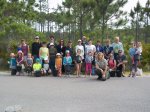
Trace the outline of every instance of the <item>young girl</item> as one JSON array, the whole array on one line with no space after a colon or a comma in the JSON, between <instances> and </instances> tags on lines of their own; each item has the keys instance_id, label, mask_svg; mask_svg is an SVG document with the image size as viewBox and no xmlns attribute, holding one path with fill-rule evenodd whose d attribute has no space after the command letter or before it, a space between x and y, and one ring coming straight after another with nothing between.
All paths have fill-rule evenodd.
<instances>
[{"instance_id":1,"label":"young girl","mask_svg":"<svg viewBox=\"0 0 150 112\"><path fill-rule=\"evenodd\" d=\"M82 63L82 57L81 50L79 49L77 49L77 53L75 58L76 68L76 72L78 78L80 75Z\"/></svg>"},{"instance_id":2,"label":"young girl","mask_svg":"<svg viewBox=\"0 0 150 112\"><path fill-rule=\"evenodd\" d=\"M21 72L24 67L24 62L23 64L24 60L24 56L22 51L18 51L17 58L16 57L17 63L17 75L20 75Z\"/></svg>"},{"instance_id":3,"label":"young girl","mask_svg":"<svg viewBox=\"0 0 150 112\"><path fill-rule=\"evenodd\" d=\"M112 53L110 54L109 55L109 59L107 60L108 62L109 72L111 77L115 77L116 65L116 59L115 61L114 57Z\"/></svg>"},{"instance_id":4,"label":"young girl","mask_svg":"<svg viewBox=\"0 0 150 112\"><path fill-rule=\"evenodd\" d=\"M62 70L61 72L62 68L62 60L61 55L62 54L58 53L56 55L55 63L55 67L57 71L57 74L60 78L62 75Z\"/></svg>"},{"instance_id":5,"label":"young girl","mask_svg":"<svg viewBox=\"0 0 150 112\"><path fill-rule=\"evenodd\" d=\"M132 77L133 77L137 76L135 75L137 71L137 68L140 63L140 60L142 52L142 47L141 42L138 42L135 49L135 52L132 65Z\"/></svg>"},{"instance_id":6,"label":"young girl","mask_svg":"<svg viewBox=\"0 0 150 112\"><path fill-rule=\"evenodd\" d=\"M86 65L86 69L85 78L87 76L88 72L90 72L90 76L91 76L92 70L92 65L93 57L92 52L88 52L88 54L86 56L85 61Z\"/></svg>"},{"instance_id":7,"label":"young girl","mask_svg":"<svg viewBox=\"0 0 150 112\"><path fill-rule=\"evenodd\" d=\"M32 72L33 61L31 53L28 53L27 59L26 62L26 71L28 74Z\"/></svg>"},{"instance_id":8,"label":"young girl","mask_svg":"<svg viewBox=\"0 0 150 112\"><path fill-rule=\"evenodd\" d=\"M16 54L12 53L10 54L10 58L9 62L11 71L11 75L16 75L16 67L17 65L15 55Z\"/></svg>"},{"instance_id":9,"label":"young girl","mask_svg":"<svg viewBox=\"0 0 150 112\"><path fill-rule=\"evenodd\" d=\"M65 67L65 71L67 75L69 75L71 71L72 57L71 58L69 50L66 50L66 55L63 59L63 64Z\"/></svg>"}]
</instances>

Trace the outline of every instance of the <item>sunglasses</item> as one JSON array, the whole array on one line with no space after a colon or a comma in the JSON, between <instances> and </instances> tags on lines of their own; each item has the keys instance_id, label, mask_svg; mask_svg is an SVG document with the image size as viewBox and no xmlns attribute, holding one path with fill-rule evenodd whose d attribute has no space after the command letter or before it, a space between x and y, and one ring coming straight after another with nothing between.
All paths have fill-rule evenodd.
<instances>
[{"instance_id":1,"label":"sunglasses","mask_svg":"<svg viewBox=\"0 0 150 112\"><path fill-rule=\"evenodd\" d=\"M40 38L36 38L34 39L38 39Z\"/></svg>"}]
</instances>

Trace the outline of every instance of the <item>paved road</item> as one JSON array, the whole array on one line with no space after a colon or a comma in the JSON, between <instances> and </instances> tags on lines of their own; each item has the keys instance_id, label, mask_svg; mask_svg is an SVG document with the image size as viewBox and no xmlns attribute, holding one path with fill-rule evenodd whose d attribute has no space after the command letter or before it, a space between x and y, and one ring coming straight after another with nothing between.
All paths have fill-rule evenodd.
<instances>
[{"instance_id":1,"label":"paved road","mask_svg":"<svg viewBox=\"0 0 150 112\"><path fill-rule=\"evenodd\" d=\"M36 77L18 76L0 75L0 112L4 112L4 110L7 106L20 105L23 107L24 112L150 112L150 77L136 78L111 78L105 82L97 81L96 77L80 78L64 78L46 77L34 78Z\"/></svg>"}]
</instances>

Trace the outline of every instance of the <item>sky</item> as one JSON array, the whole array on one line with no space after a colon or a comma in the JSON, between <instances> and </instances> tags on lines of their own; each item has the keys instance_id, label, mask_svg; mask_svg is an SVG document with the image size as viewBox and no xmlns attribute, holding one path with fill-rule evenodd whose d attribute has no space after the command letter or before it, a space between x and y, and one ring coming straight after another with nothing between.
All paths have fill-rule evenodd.
<instances>
[{"instance_id":1,"label":"sky","mask_svg":"<svg viewBox=\"0 0 150 112\"><path fill-rule=\"evenodd\" d=\"M145 6L145 4L147 0L132 0L128 0L128 3L124 6L123 10L129 12L130 12L130 10L134 8L136 5L138 1L140 2L142 6ZM57 8L57 5L63 3L61 2L65 0L48 0L49 2L49 8Z\"/></svg>"}]
</instances>

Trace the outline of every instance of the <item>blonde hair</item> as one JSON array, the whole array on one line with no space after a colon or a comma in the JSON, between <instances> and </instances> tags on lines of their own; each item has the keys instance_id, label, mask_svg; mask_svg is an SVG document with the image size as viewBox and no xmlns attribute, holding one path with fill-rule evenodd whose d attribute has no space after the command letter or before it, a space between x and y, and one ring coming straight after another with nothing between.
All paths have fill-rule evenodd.
<instances>
[{"instance_id":1,"label":"blonde hair","mask_svg":"<svg viewBox=\"0 0 150 112\"><path fill-rule=\"evenodd\" d=\"M97 58L99 60L105 59L104 58L104 54L101 52L99 52Z\"/></svg>"}]
</instances>

